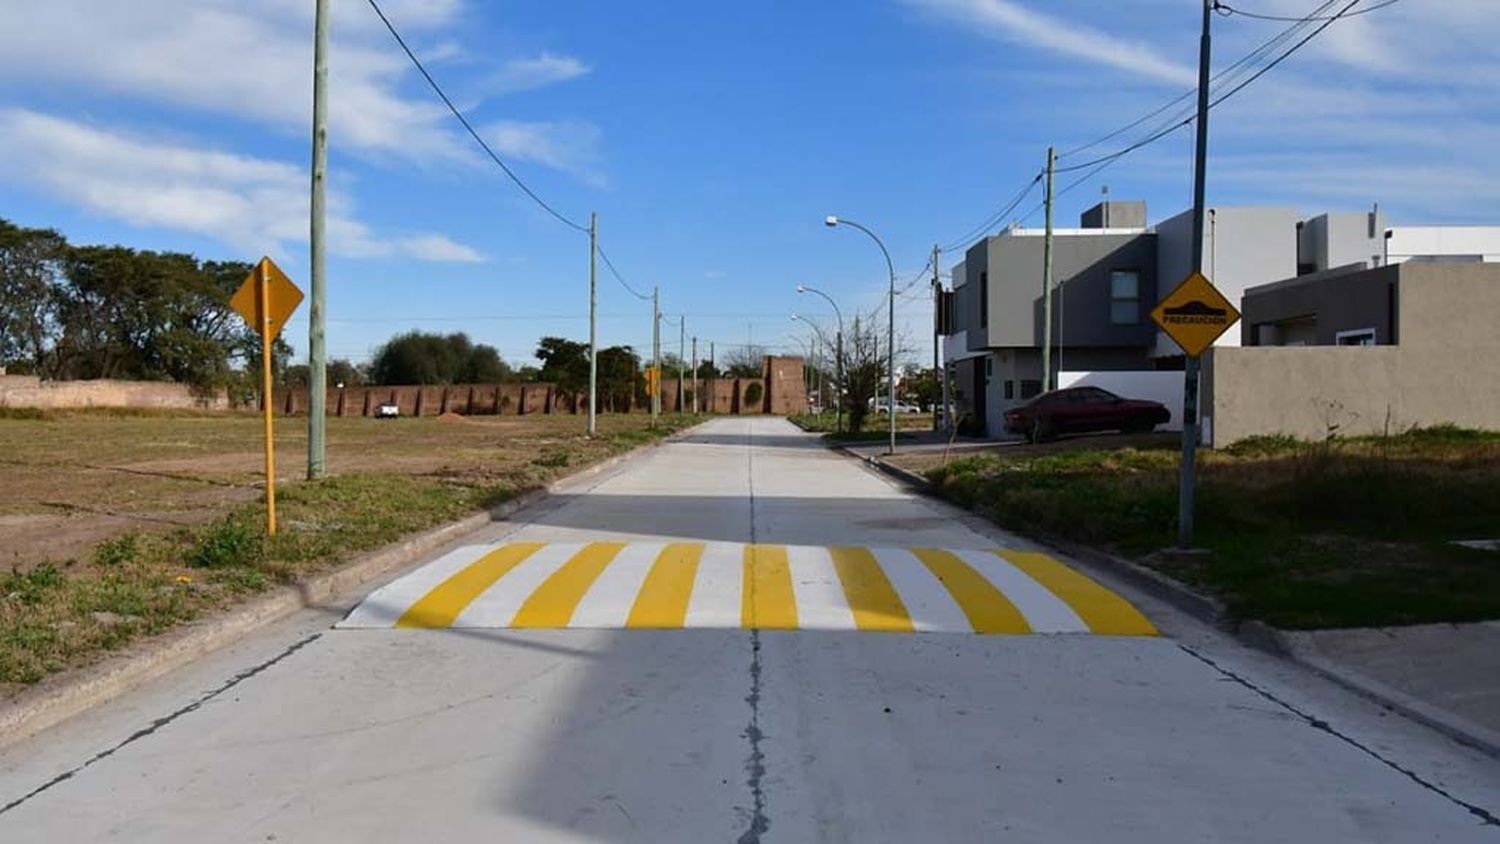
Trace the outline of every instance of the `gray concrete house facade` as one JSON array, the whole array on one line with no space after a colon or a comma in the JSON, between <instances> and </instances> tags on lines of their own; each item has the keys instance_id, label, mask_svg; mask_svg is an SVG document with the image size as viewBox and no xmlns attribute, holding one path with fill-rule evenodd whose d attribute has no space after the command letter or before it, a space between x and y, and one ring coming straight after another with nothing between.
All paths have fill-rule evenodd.
<instances>
[{"instance_id":1,"label":"gray concrete house facade","mask_svg":"<svg viewBox=\"0 0 1500 844\"><path fill-rule=\"evenodd\" d=\"M968 249L961 264L954 271L954 334L948 342L948 355L962 413L968 413L970 430L997 434L1002 411L1042 391L1044 237L1038 230L1011 230L981 240ZM1158 296L1155 236L1144 228L1144 203L1110 203L1110 220L1142 224L1131 227L1062 229L1054 231L1054 343L1066 367L1130 370L1154 367L1148 353L1155 332L1148 315ZM1084 214L1083 223L1103 222L1105 209L1101 205Z\"/></svg>"}]
</instances>

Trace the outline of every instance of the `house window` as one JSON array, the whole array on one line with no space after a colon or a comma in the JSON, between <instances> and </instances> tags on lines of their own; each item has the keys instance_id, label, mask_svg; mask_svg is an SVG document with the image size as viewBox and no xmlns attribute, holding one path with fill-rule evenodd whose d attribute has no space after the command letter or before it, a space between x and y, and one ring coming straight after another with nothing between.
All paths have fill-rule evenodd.
<instances>
[{"instance_id":1,"label":"house window","mask_svg":"<svg viewBox=\"0 0 1500 844\"><path fill-rule=\"evenodd\" d=\"M979 323L980 327L986 327L988 323L988 309L989 295L987 271L981 271L979 281Z\"/></svg>"},{"instance_id":2,"label":"house window","mask_svg":"<svg viewBox=\"0 0 1500 844\"><path fill-rule=\"evenodd\" d=\"M1111 325L1134 325L1140 322L1140 272L1135 270L1123 271L1111 271Z\"/></svg>"},{"instance_id":3,"label":"house window","mask_svg":"<svg viewBox=\"0 0 1500 844\"><path fill-rule=\"evenodd\" d=\"M1024 379L1021 382L1021 397L1023 400L1032 398L1040 394L1041 390L1041 384L1040 380Z\"/></svg>"},{"instance_id":4,"label":"house window","mask_svg":"<svg viewBox=\"0 0 1500 844\"><path fill-rule=\"evenodd\" d=\"M987 379L993 376L993 357L986 357L985 362L985 375Z\"/></svg>"},{"instance_id":5,"label":"house window","mask_svg":"<svg viewBox=\"0 0 1500 844\"><path fill-rule=\"evenodd\" d=\"M1015 384L1014 380L1008 379L1004 381L1004 398L1007 400L1013 400L1015 397Z\"/></svg>"},{"instance_id":6,"label":"house window","mask_svg":"<svg viewBox=\"0 0 1500 844\"><path fill-rule=\"evenodd\" d=\"M1376 346L1376 331L1373 327L1364 329L1336 332L1336 344L1340 346Z\"/></svg>"}]
</instances>

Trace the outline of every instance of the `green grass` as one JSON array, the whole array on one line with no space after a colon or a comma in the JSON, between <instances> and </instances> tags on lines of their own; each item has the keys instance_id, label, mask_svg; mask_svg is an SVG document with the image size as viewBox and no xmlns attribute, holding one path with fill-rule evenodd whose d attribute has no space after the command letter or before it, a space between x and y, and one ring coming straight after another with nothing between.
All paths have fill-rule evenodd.
<instances>
[{"instance_id":1,"label":"green grass","mask_svg":"<svg viewBox=\"0 0 1500 844\"><path fill-rule=\"evenodd\" d=\"M1202 455L1197 506L1197 543L1211 552L1200 559L1153 554L1176 541L1177 458L1173 450L1083 449L1032 457L980 456L960 459L927 474L941 493L1013 530L1041 537L1059 537L1113 549L1220 596L1234 615L1295 629L1500 619L1500 554L1457 547L1450 540L1500 537L1500 434L1445 427L1314 444L1270 436Z\"/></svg>"}]
</instances>

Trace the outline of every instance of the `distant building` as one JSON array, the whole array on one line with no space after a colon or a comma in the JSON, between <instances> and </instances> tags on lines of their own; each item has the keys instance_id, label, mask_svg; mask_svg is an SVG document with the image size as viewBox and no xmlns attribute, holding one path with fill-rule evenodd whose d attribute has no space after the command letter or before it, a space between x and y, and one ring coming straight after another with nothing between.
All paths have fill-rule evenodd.
<instances>
[{"instance_id":1,"label":"distant building","mask_svg":"<svg viewBox=\"0 0 1500 844\"><path fill-rule=\"evenodd\" d=\"M1109 201L1083 212L1079 227L1054 229L1053 373L1136 373L1182 370L1182 351L1150 322L1149 313L1192 269L1192 214L1187 210L1148 228L1145 202ZM1215 207L1208 209L1203 236L1204 272L1237 308L1251 289L1289 278L1404 263L1500 261L1500 227L1387 227L1380 212L1335 212L1301 220L1291 207ZM957 395L957 409L972 432L999 436L1004 411L1042 391L1044 230L1012 228L974 243L953 270L953 314L943 351ZM1255 345L1260 341L1246 329L1226 333L1216 346ZM1266 328L1266 337L1299 336L1295 320Z\"/></svg>"}]
</instances>

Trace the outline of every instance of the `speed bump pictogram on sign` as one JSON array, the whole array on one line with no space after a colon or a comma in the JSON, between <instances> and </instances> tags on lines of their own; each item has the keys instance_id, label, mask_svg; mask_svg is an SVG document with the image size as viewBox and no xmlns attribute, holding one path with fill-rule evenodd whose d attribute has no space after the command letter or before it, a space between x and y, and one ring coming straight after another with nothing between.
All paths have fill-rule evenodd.
<instances>
[{"instance_id":1,"label":"speed bump pictogram on sign","mask_svg":"<svg viewBox=\"0 0 1500 844\"><path fill-rule=\"evenodd\" d=\"M1198 357L1240 319L1240 314L1230 301L1221 294L1203 274L1194 271L1153 310L1150 318L1178 344L1189 357Z\"/></svg>"}]
</instances>

